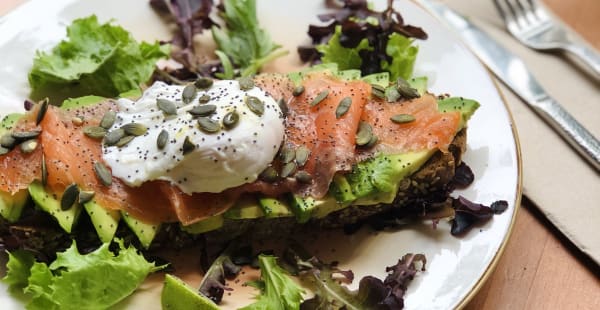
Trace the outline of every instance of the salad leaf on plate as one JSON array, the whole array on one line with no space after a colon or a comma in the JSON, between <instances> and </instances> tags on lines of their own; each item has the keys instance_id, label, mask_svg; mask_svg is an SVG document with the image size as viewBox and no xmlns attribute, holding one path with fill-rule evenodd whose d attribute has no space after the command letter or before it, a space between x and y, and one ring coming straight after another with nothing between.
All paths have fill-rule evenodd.
<instances>
[{"instance_id":1,"label":"salad leaf on plate","mask_svg":"<svg viewBox=\"0 0 600 310\"><path fill-rule=\"evenodd\" d=\"M25 288L28 284L28 279L31 273L31 268L35 261L34 257L31 253L24 250L16 250L8 253L7 271L6 276L2 279L9 287L12 290Z\"/></svg>"},{"instance_id":2,"label":"salad leaf on plate","mask_svg":"<svg viewBox=\"0 0 600 310\"><path fill-rule=\"evenodd\" d=\"M115 304L131 294L150 273L165 268L148 262L134 247L125 247L122 240L117 240L117 255L109 249L110 244L106 243L93 252L83 255L78 252L75 242L68 250L57 254L56 260L49 265L34 261L33 255L27 252L14 252L9 255L8 272L4 279L11 287L18 288L24 287L24 292L32 297L27 309L90 309L107 308Z\"/></svg>"},{"instance_id":3,"label":"salad leaf on plate","mask_svg":"<svg viewBox=\"0 0 600 310\"><path fill-rule=\"evenodd\" d=\"M281 46L273 42L267 32L259 26L259 22L256 13L256 0L224 0L221 16L225 22L225 31L213 25L212 30L213 37L217 45L217 49L231 58L232 63L240 68L240 76L249 76L255 74L266 63L287 53L287 51L277 51ZM223 74L218 78L234 78L228 74ZM219 57L225 67L227 60L223 57Z\"/></svg>"},{"instance_id":4,"label":"salad leaf on plate","mask_svg":"<svg viewBox=\"0 0 600 310\"><path fill-rule=\"evenodd\" d=\"M36 99L48 97L55 103L60 102L67 97L76 97L86 95L95 95L107 97L114 97L121 93L135 89L149 80L154 70L156 61L167 56L169 47L165 45L161 46L157 43L151 44L145 42L139 43L122 27L108 23L100 24L96 16L92 16L75 20L67 29L67 39L62 41L49 52L38 52L35 57L32 68L29 74L29 82L32 89L32 97Z\"/></svg>"},{"instance_id":5,"label":"salad leaf on plate","mask_svg":"<svg viewBox=\"0 0 600 310\"><path fill-rule=\"evenodd\" d=\"M193 38L195 34L203 33L204 29L209 29L216 24L210 16L213 6L213 0L150 0L150 5L159 13L165 15L169 15L174 18L178 28L171 43L174 47L171 54L174 59L181 63L192 71L196 71L198 63L194 46Z\"/></svg>"},{"instance_id":6,"label":"salad leaf on plate","mask_svg":"<svg viewBox=\"0 0 600 310\"><path fill-rule=\"evenodd\" d=\"M285 260L298 270L299 277L313 288L315 296L304 301L301 306L302 310L323 309L347 309L351 310L370 309L402 309L404 302L403 298L408 285L419 270L425 271L426 257L422 254L406 254L393 266L386 267L387 276L383 281L373 276L365 276L360 280L358 290L352 291L340 283L351 283L355 277L352 271L339 269L335 263L328 264L321 261L316 257L311 255L297 243L293 243L284 254Z\"/></svg>"},{"instance_id":7,"label":"salad leaf on plate","mask_svg":"<svg viewBox=\"0 0 600 310\"><path fill-rule=\"evenodd\" d=\"M260 254L259 261L262 283L255 286L263 287L262 294L258 296L258 300L254 303L243 308L240 310L268 309L277 310L277 309L286 310L299 309L302 299L303 290L277 263L277 259L275 256Z\"/></svg>"},{"instance_id":8,"label":"salad leaf on plate","mask_svg":"<svg viewBox=\"0 0 600 310\"><path fill-rule=\"evenodd\" d=\"M330 22L325 26L310 25L308 33L312 38L314 46L302 46L298 48L301 59L306 62L341 63L340 69L360 69L363 75L368 75L374 73L389 72L392 80L399 78L407 79L411 76L418 49L411 38L426 39L428 35L420 28L405 24L401 14L393 8L392 1L388 1L388 8L382 12L378 12L371 9L366 0L345 0L343 7L331 13L322 14L317 17L323 22Z\"/></svg>"}]
</instances>

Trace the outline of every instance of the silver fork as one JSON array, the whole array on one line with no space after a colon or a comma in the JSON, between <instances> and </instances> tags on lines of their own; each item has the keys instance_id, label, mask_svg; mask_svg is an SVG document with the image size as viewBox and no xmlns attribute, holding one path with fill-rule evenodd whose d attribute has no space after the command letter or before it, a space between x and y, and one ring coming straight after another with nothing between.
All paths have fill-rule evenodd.
<instances>
[{"instance_id":1,"label":"silver fork","mask_svg":"<svg viewBox=\"0 0 600 310\"><path fill-rule=\"evenodd\" d=\"M580 58L582 61L590 66L597 76L600 76L600 54L576 38L573 37L565 27L558 22L554 21L547 11L534 0L494 0L497 9L503 18L509 32L516 38L525 45L536 50L565 50Z\"/></svg>"}]
</instances>

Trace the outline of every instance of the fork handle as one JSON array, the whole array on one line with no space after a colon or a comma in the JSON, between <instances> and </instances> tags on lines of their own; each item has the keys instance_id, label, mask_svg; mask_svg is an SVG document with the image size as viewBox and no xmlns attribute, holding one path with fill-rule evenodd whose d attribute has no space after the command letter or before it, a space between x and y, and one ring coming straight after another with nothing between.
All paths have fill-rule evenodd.
<instances>
[{"instance_id":1,"label":"fork handle","mask_svg":"<svg viewBox=\"0 0 600 310\"><path fill-rule=\"evenodd\" d=\"M593 49L583 44L570 44L565 48L570 52L578 57L584 62L591 67L597 76L600 76L600 54Z\"/></svg>"},{"instance_id":2,"label":"fork handle","mask_svg":"<svg viewBox=\"0 0 600 310\"><path fill-rule=\"evenodd\" d=\"M536 102L535 109L551 126L555 128L562 137L569 143L595 168L597 172L600 171L600 142L562 107L558 102L551 98L547 97Z\"/></svg>"}]
</instances>

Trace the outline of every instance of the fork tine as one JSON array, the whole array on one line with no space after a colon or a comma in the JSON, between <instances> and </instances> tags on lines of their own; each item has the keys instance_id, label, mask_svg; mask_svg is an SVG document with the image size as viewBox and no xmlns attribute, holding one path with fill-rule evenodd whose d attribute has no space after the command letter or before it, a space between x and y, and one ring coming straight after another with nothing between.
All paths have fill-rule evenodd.
<instances>
[{"instance_id":1,"label":"fork tine","mask_svg":"<svg viewBox=\"0 0 600 310\"><path fill-rule=\"evenodd\" d=\"M517 5L520 10L520 13L523 19L523 21L527 24L531 23L535 23L537 18L536 17L534 13L533 14L534 8L532 2L532 0L527 0L526 4L524 0L516 0Z\"/></svg>"},{"instance_id":2,"label":"fork tine","mask_svg":"<svg viewBox=\"0 0 600 310\"><path fill-rule=\"evenodd\" d=\"M515 20L518 27L522 28L526 27L528 23L524 14L525 9L522 5L520 1L516 0L516 4L514 4L509 0L505 0L505 2L507 6L513 15Z\"/></svg>"},{"instance_id":3,"label":"fork tine","mask_svg":"<svg viewBox=\"0 0 600 310\"><path fill-rule=\"evenodd\" d=\"M506 24L512 23L516 21L514 19L513 17L514 15L510 12L508 12L500 2L500 0L495 0L493 1L496 8L498 12L499 12L505 23Z\"/></svg>"},{"instance_id":4,"label":"fork tine","mask_svg":"<svg viewBox=\"0 0 600 310\"><path fill-rule=\"evenodd\" d=\"M546 21L550 18L542 6L539 5L537 1L533 0L528 0L529 3L532 9L533 13L534 16L541 21Z\"/></svg>"}]
</instances>

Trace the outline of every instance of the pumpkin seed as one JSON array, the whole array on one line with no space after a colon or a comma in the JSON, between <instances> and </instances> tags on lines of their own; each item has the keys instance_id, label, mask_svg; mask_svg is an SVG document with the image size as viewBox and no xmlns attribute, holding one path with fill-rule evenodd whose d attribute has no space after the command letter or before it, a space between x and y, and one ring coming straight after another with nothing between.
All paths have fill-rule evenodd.
<instances>
[{"instance_id":1,"label":"pumpkin seed","mask_svg":"<svg viewBox=\"0 0 600 310\"><path fill-rule=\"evenodd\" d=\"M194 84L198 89L206 89L210 88L213 84L213 80L209 78L202 77L198 79L197 79Z\"/></svg>"},{"instance_id":2,"label":"pumpkin seed","mask_svg":"<svg viewBox=\"0 0 600 310\"><path fill-rule=\"evenodd\" d=\"M4 155L9 153L10 151L11 150L2 146L0 146L0 155Z\"/></svg>"},{"instance_id":3,"label":"pumpkin seed","mask_svg":"<svg viewBox=\"0 0 600 310\"><path fill-rule=\"evenodd\" d=\"M309 157L310 153L310 151L306 146L302 145L297 148L295 154L295 159L298 166L301 167L306 163Z\"/></svg>"},{"instance_id":4,"label":"pumpkin seed","mask_svg":"<svg viewBox=\"0 0 600 310\"><path fill-rule=\"evenodd\" d=\"M256 97L252 96L246 96L245 99L246 106L254 113L259 116L262 116L264 112L264 104L261 100Z\"/></svg>"},{"instance_id":5,"label":"pumpkin seed","mask_svg":"<svg viewBox=\"0 0 600 310\"><path fill-rule=\"evenodd\" d=\"M271 165L264 170L263 171L259 176L260 179L266 182L271 183L275 182L278 178L278 174L276 170Z\"/></svg>"},{"instance_id":6,"label":"pumpkin seed","mask_svg":"<svg viewBox=\"0 0 600 310\"><path fill-rule=\"evenodd\" d=\"M385 94L386 100L389 104L390 103L396 102L402 97L400 93L397 89L393 87L390 87L385 90Z\"/></svg>"},{"instance_id":7,"label":"pumpkin seed","mask_svg":"<svg viewBox=\"0 0 600 310\"><path fill-rule=\"evenodd\" d=\"M175 103L169 100L163 98L159 98L156 102L157 106L164 114L169 115L176 115L177 113L177 107Z\"/></svg>"},{"instance_id":8,"label":"pumpkin seed","mask_svg":"<svg viewBox=\"0 0 600 310\"><path fill-rule=\"evenodd\" d=\"M95 162L94 165L94 170L96 174L96 175L101 182L103 184L106 186L110 186L112 183L112 175L109 169L104 165L100 162Z\"/></svg>"},{"instance_id":9,"label":"pumpkin seed","mask_svg":"<svg viewBox=\"0 0 600 310\"><path fill-rule=\"evenodd\" d=\"M31 139L38 137L41 132L42 131L36 130L31 130L33 131L14 132L11 133L11 136L18 141L21 141Z\"/></svg>"},{"instance_id":10,"label":"pumpkin seed","mask_svg":"<svg viewBox=\"0 0 600 310\"><path fill-rule=\"evenodd\" d=\"M199 118L198 119L198 123L201 130L207 133L214 133L219 132L221 128L220 127L219 123L207 117L201 117Z\"/></svg>"},{"instance_id":11,"label":"pumpkin seed","mask_svg":"<svg viewBox=\"0 0 600 310\"><path fill-rule=\"evenodd\" d=\"M397 80L396 87L399 93L404 97L408 99L411 99L421 97L416 89L411 87L407 81L399 77Z\"/></svg>"},{"instance_id":12,"label":"pumpkin seed","mask_svg":"<svg viewBox=\"0 0 600 310\"><path fill-rule=\"evenodd\" d=\"M36 149L38 145L38 141L35 139L30 139L21 143L20 146L21 151L26 154L31 153Z\"/></svg>"},{"instance_id":13,"label":"pumpkin seed","mask_svg":"<svg viewBox=\"0 0 600 310\"><path fill-rule=\"evenodd\" d=\"M17 142L17 140L10 134L6 134L1 137L0 138L0 146L1 146L7 149L12 149L15 145Z\"/></svg>"},{"instance_id":14,"label":"pumpkin seed","mask_svg":"<svg viewBox=\"0 0 600 310\"><path fill-rule=\"evenodd\" d=\"M407 114L398 114L393 116L389 119L393 122L398 124L409 123L415 121L415 117L411 115Z\"/></svg>"},{"instance_id":15,"label":"pumpkin seed","mask_svg":"<svg viewBox=\"0 0 600 310\"><path fill-rule=\"evenodd\" d=\"M116 119L116 112L111 110L108 110L104 115L100 123L100 127L101 127L107 130L111 128L113 125Z\"/></svg>"},{"instance_id":16,"label":"pumpkin seed","mask_svg":"<svg viewBox=\"0 0 600 310\"><path fill-rule=\"evenodd\" d=\"M139 123L129 123L127 124L126 124L121 127L127 135L138 136L144 135L147 131L147 127Z\"/></svg>"},{"instance_id":17,"label":"pumpkin seed","mask_svg":"<svg viewBox=\"0 0 600 310\"><path fill-rule=\"evenodd\" d=\"M211 99L210 95L206 94L204 94L200 96L198 102L199 100L199 103L203 104L208 103Z\"/></svg>"},{"instance_id":18,"label":"pumpkin seed","mask_svg":"<svg viewBox=\"0 0 600 310\"><path fill-rule=\"evenodd\" d=\"M336 109L336 118L338 119L340 118L348 112L351 106L352 102L352 98L350 97L346 97L341 100Z\"/></svg>"},{"instance_id":19,"label":"pumpkin seed","mask_svg":"<svg viewBox=\"0 0 600 310\"><path fill-rule=\"evenodd\" d=\"M289 110L288 106L284 99L282 98L280 98L277 103L284 117L285 116L288 114Z\"/></svg>"},{"instance_id":20,"label":"pumpkin seed","mask_svg":"<svg viewBox=\"0 0 600 310\"><path fill-rule=\"evenodd\" d=\"M114 130L110 131L105 135L104 140L105 145L110 146L116 145L122 138L126 135L124 130L121 128L119 128Z\"/></svg>"},{"instance_id":21,"label":"pumpkin seed","mask_svg":"<svg viewBox=\"0 0 600 310\"><path fill-rule=\"evenodd\" d=\"M293 149L287 146L285 146L281 149L280 154L280 160L284 163L288 163L294 160L296 156L296 151Z\"/></svg>"},{"instance_id":22,"label":"pumpkin seed","mask_svg":"<svg viewBox=\"0 0 600 310\"><path fill-rule=\"evenodd\" d=\"M293 96L299 96L303 93L305 89L304 86L300 85L300 86L295 87L292 93Z\"/></svg>"},{"instance_id":23,"label":"pumpkin seed","mask_svg":"<svg viewBox=\"0 0 600 310\"><path fill-rule=\"evenodd\" d=\"M310 104L311 107L313 107L317 105L327 97L329 93L329 90L325 90L321 92L313 99L313 100Z\"/></svg>"},{"instance_id":24,"label":"pumpkin seed","mask_svg":"<svg viewBox=\"0 0 600 310\"><path fill-rule=\"evenodd\" d=\"M361 121L359 124L359 127L355 137L356 139L356 144L359 146L363 146L367 144L371 141L373 135L372 133L372 129L371 125L365 122Z\"/></svg>"},{"instance_id":25,"label":"pumpkin seed","mask_svg":"<svg viewBox=\"0 0 600 310\"><path fill-rule=\"evenodd\" d=\"M209 104L207 105L202 105L193 107L192 109L187 112L191 114L194 116L208 116L212 114L216 111L216 105Z\"/></svg>"},{"instance_id":26,"label":"pumpkin seed","mask_svg":"<svg viewBox=\"0 0 600 310\"><path fill-rule=\"evenodd\" d=\"M106 135L107 131L105 128L98 126L88 126L83 129L83 133L87 136L91 138L97 139L101 139Z\"/></svg>"},{"instance_id":27,"label":"pumpkin seed","mask_svg":"<svg viewBox=\"0 0 600 310\"><path fill-rule=\"evenodd\" d=\"M50 99L46 98L40 102L40 110L39 108L38 113L36 116L36 125L40 125L39 124L43 119L47 111L49 104L49 100Z\"/></svg>"},{"instance_id":28,"label":"pumpkin seed","mask_svg":"<svg viewBox=\"0 0 600 310\"><path fill-rule=\"evenodd\" d=\"M383 99L385 98L385 88L377 84L371 84L372 90L372 94L376 97Z\"/></svg>"},{"instance_id":29,"label":"pumpkin seed","mask_svg":"<svg viewBox=\"0 0 600 310\"><path fill-rule=\"evenodd\" d=\"M182 151L183 155L185 155L192 151L196 148L195 144L191 142L189 137L187 136L186 136L183 143L182 147Z\"/></svg>"},{"instance_id":30,"label":"pumpkin seed","mask_svg":"<svg viewBox=\"0 0 600 310\"><path fill-rule=\"evenodd\" d=\"M253 79L250 77L243 77L238 79L240 90L246 91L252 89L254 86L255 85Z\"/></svg>"},{"instance_id":31,"label":"pumpkin seed","mask_svg":"<svg viewBox=\"0 0 600 310\"><path fill-rule=\"evenodd\" d=\"M74 116L71 120L73 125L78 126L79 126L83 125L84 121L84 119L82 117L78 116Z\"/></svg>"},{"instance_id":32,"label":"pumpkin seed","mask_svg":"<svg viewBox=\"0 0 600 310\"><path fill-rule=\"evenodd\" d=\"M45 157L44 153L42 151L41 168L41 181L43 186L45 186L47 183L48 173L46 164Z\"/></svg>"},{"instance_id":33,"label":"pumpkin seed","mask_svg":"<svg viewBox=\"0 0 600 310\"><path fill-rule=\"evenodd\" d=\"M363 146L367 148L373 147L378 141L378 137L377 136L373 134L371 137L371 138L367 144L365 145Z\"/></svg>"},{"instance_id":34,"label":"pumpkin seed","mask_svg":"<svg viewBox=\"0 0 600 310\"><path fill-rule=\"evenodd\" d=\"M228 113L223 117L223 124L225 128L230 129L236 126L239 120L239 115L237 112L233 111Z\"/></svg>"},{"instance_id":35,"label":"pumpkin seed","mask_svg":"<svg viewBox=\"0 0 600 310\"><path fill-rule=\"evenodd\" d=\"M79 194L78 201L79 204L83 204L88 202L92 200L92 199L95 195L95 192L93 191L86 191L80 190Z\"/></svg>"},{"instance_id":36,"label":"pumpkin seed","mask_svg":"<svg viewBox=\"0 0 600 310\"><path fill-rule=\"evenodd\" d=\"M188 103L190 103L195 97L197 93L197 89L195 85L191 84L190 84L185 87L184 88L182 92L182 101L187 104Z\"/></svg>"},{"instance_id":37,"label":"pumpkin seed","mask_svg":"<svg viewBox=\"0 0 600 310\"><path fill-rule=\"evenodd\" d=\"M157 148L160 150L164 149L169 138L169 134L167 130L163 129L159 134L157 138Z\"/></svg>"},{"instance_id":38,"label":"pumpkin seed","mask_svg":"<svg viewBox=\"0 0 600 310\"><path fill-rule=\"evenodd\" d=\"M122 147L125 146L131 142L135 137L136 136L127 135L129 136L125 136L118 140L115 145L118 147Z\"/></svg>"},{"instance_id":39,"label":"pumpkin seed","mask_svg":"<svg viewBox=\"0 0 600 310\"><path fill-rule=\"evenodd\" d=\"M286 178L294 173L297 167L295 162L289 162L283 166L281 172L281 176L282 178Z\"/></svg>"},{"instance_id":40,"label":"pumpkin seed","mask_svg":"<svg viewBox=\"0 0 600 310\"><path fill-rule=\"evenodd\" d=\"M62 195L60 204L63 211L68 210L78 201L79 193L80 191L77 185L78 184L73 183L66 188Z\"/></svg>"},{"instance_id":41,"label":"pumpkin seed","mask_svg":"<svg viewBox=\"0 0 600 310\"><path fill-rule=\"evenodd\" d=\"M300 183L308 184L311 183L312 179L312 177L308 172L304 171L298 171L295 175L295 179Z\"/></svg>"}]
</instances>

